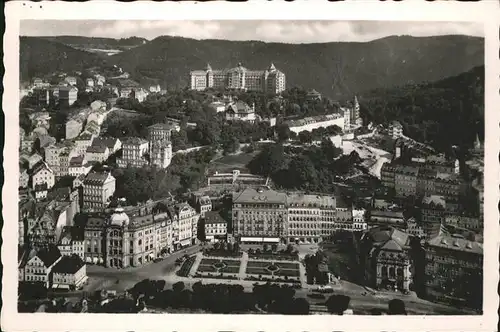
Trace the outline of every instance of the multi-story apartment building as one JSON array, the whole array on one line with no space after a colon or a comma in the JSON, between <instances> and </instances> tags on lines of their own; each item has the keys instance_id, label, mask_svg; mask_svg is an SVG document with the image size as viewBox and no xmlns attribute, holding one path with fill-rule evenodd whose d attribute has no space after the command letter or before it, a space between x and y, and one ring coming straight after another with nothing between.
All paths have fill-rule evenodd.
<instances>
[{"instance_id":1,"label":"multi-story apartment building","mask_svg":"<svg viewBox=\"0 0 500 332\"><path fill-rule=\"evenodd\" d=\"M83 182L83 209L88 212L103 211L107 206L116 189L116 179L109 173L89 173Z\"/></svg>"},{"instance_id":2,"label":"multi-story apartment building","mask_svg":"<svg viewBox=\"0 0 500 332\"><path fill-rule=\"evenodd\" d=\"M105 261L105 255L106 251L105 242L105 237L104 230L107 224L106 219L104 215L98 215L94 216L90 216L87 220L84 226L84 251L85 261L89 263L99 264L103 264Z\"/></svg>"},{"instance_id":3,"label":"multi-story apartment building","mask_svg":"<svg viewBox=\"0 0 500 332\"><path fill-rule=\"evenodd\" d=\"M175 205L175 209L178 221L178 226L179 242L181 246L187 246L195 243L197 238L197 228L200 215L196 211L196 210L186 203L180 203Z\"/></svg>"},{"instance_id":4,"label":"multi-story apartment building","mask_svg":"<svg viewBox=\"0 0 500 332\"><path fill-rule=\"evenodd\" d=\"M64 256L56 263L52 269L51 273L52 277L51 283L51 287L57 289L63 289L76 290L81 288L88 279L86 271L86 265L80 257L76 255L72 255L70 256Z\"/></svg>"},{"instance_id":5,"label":"multi-story apartment building","mask_svg":"<svg viewBox=\"0 0 500 332\"><path fill-rule=\"evenodd\" d=\"M427 239L431 238L437 235L440 231L442 226L444 225L446 212L446 201L443 196L431 195L423 198L421 210L421 220L424 231Z\"/></svg>"},{"instance_id":6,"label":"multi-story apartment building","mask_svg":"<svg viewBox=\"0 0 500 332\"><path fill-rule=\"evenodd\" d=\"M83 174L83 175L87 175L90 171L92 169L92 165L88 162L84 155L79 155L81 156L72 157L69 162L68 170L68 174L71 176L77 177Z\"/></svg>"},{"instance_id":7,"label":"multi-story apartment building","mask_svg":"<svg viewBox=\"0 0 500 332\"><path fill-rule=\"evenodd\" d=\"M120 140L116 138L106 137L108 138L101 137L97 137L92 141L92 146L103 146L108 148L109 149L109 153L112 154L116 152L120 149L122 148L122 144Z\"/></svg>"},{"instance_id":8,"label":"multi-story apartment building","mask_svg":"<svg viewBox=\"0 0 500 332\"><path fill-rule=\"evenodd\" d=\"M284 241L285 243L288 232L286 228L288 219L286 203L286 194L270 190L253 189L248 188L241 192L233 194L233 206L232 211L233 229L233 233L240 235L242 242L257 242L261 243L265 239L275 242Z\"/></svg>"},{"instance_id":9,"label":"multi-story apartment building","mask_svg":"<svg viewBox=\"0 0 500 332\"><path fill-rule=\"evenodd\" d=\"M384 186L390 188L394 188L396 195L400 197L413 196L438 195L444 196L449 199L457 200L464 191L465 188L463 179L457 174L453 161L448 164L442 163L437 166L437 164L428 163L424 160L421 162L413 162L408 165L403 165L399 163L383 163L381 170L381 181ZM441 170L447 170L452 172L443 173Z\"/></svg>"},{"instance_id":10,"label":"multi-story apartment building","mask_svg":"<svg viewBox=\"0 0 500 332\"><path fill-rule=\"evenodd\" d=\"M97 222L89 226L90 218L85 229L86 253L86 260L102 263L109 267L117 267L140 266L172 251L180 246L194 243L196 237L193 233L197 223L199 215L190 207L183 204L175 205L149 201L139 206L118 208L108 216L104 215L99 218ZM188 235L192 237L182 239Z\"/></svg>"},{"instance_id":11,"label":"multi-story apartment building","mask_svg":"<svg viewBox=\"0 0 500 332\"><path fill-rule=\"evenodd\" d=\"M286 195L287 220L284 224L284 230L287 235L290 242L302 242L317 243L335 231L335 227L338 217L336 208L337 204L335 197L326 196L295 194ZM352 222L349 214L347 214L342 221L352 223Z\"/></svg>"},{"instance_id":12,"label":"multi-story apartment building","mask_svg":"<svg viewBox=\"0 0 500 332\"><path fill-rule=\"evenodd\" d=\"M212 211L212 202L209 196L201 196L196 199L195 204L197 212L200 213L200 217L202 218L205 216L206 212Z\"/></svg>"},{"instance_id":13,"label":"multi-story apartment building","mask_svg":"<svg viewBox=\"0 0 500 332\"><path fill-rule=\"evenodd\" d=\"M69 106L73 105L76 101L78 97L78 89L74 86L63 86L59 87L59 95L58 93L59 103L61 104Z\"/></svg>"},{"instance_id":14,"label":"multi-story apartment building","mask_svg":"<svg viewBox=\"0 0 500 332\"><path fill-rule=\"evenodd\" d=\"M80 228L75 227L71 226L67 226L63 228L63 229L57 246L62 256L67 256L78 255L83 261L85 258L85 245L84 240L83 233Z\"/></svg>"},{"instance_id":15,"label":"multi-story apartment building","mask_svg":"<svg viewBox=\"0 0 500 332\"><path fill-rule=\"evenodd\" d=\"M122 143L122 157L117 159L117 163L119 167L124 168L130 165L132 167L137 167L139 168L147 164L148 162L144 155L148 153L148 149L149 141L136 137L126 138Z\"/></svg>"},{"instance_id":16,"label":"multi-story apartment building","mask_svg":"<svg viewBox=\"0 0 500 332\"><path fill-rule=\"evenodd\" d=\"M95 137L93 135L84 132L79 136L74 139L75 145L75 154L78 155L83 155L85 154L88 147L91 146L93 141Z\"/></svg>"},{"instance_id":17,"label":"multi-story apartment building","mask_svg":"<svg viewBox=\"0 0 500 332\"><path fill-rule=\"evenodd\" d=\"M27 188L29 184L29 176L27 170L22 170L19 174L19 188Z\"/></svg>"},{"instance_id":18,"label":"multi-story apartment building","mask_svg":"<svg viewBox=\"0 0 500 332\"><path fill-rule=\"evenodd\" d=\"M220 214L220 212L214 211L208 211L204 214L204 218L205 236L206 240L211 242L212 241L216 242L222 239L225 240L227 236L227 222Z\"/></svg>"},{"instance_id":19,"label":"multi-story apartment building","mask_svg":"<svg viewBox=\"0 0 500 332\"><path fill-rule=\"evenodd\" d=\"M108 158L110 153L108 147L104 146L100 146L92 145L88 147L86 151L86 155L85 155L88 160L88 161L101 163L105 162Z\"/></svg>"},{"instance_id":20,"label":"multi-story apartment building","mask_svg":"<svg viewBox=\"0 0 500 332\"><path fill-rule=\"evenodd\" d=\"M24 253L19 266L19 281L36 282L42 282L46 287L50 287L50 277L51 271L56 264L60 261L62 257L56 246L48 245L38 250L34 249L24 252Z\"/></svg>"},{"instance_id":21,"label":"multi-story apartment building","mask_svg":"<svg viewBox=\"0 0 500 332\"><path fill-rule=\"evenodd\" d=\"M42 161L35 166L32 173L32 188L35 189L35 186L44 184L48 187L46 188L49 189L53 187L55 183L55 175L53 171L46 163Z\"/></svg>"},{"instance_id":22,"label":"multi-story apartment building","mask_svg":"<svg viewBox=\"0 0 500 332\"><path fill-rule=\"evenodd\" d=\"M392 121L389 126L389 134L394 140L403 136L403 127L400 122L396 121Z\"/></svg>"},{"instance_id":23,"label":"multi-story apartment building","mask_svg":"<svg viewBox=\"0 0 500 332\"><path fill-rule=\"evenodd\" d=\"M168 124L156 124L148 127L150 161L151 165L156 166L161 168L165 168L169 166L172 158L172 149L171 136L172 126Z\"/></svg>"},{"instance_id":24,"label":"multi-story apartment building","mask_svg":"<svg viewBox=\"0 0 500 332\"><path fill-rule=\"evenodd\" d=\"M448 226L452 226L458 228L466 229L471 230L479 234L483 233L484 228L484 224L482 216L457 215L455 214L447 214L445 217L445 224Z\"/></svg>"},{"instance_id":25,"label":"multi-story apartment building","mask_svg":"<svg viewBox=\"0 0 500 332\"><path fill-rule=\"evenodd\" d=\"M394 174L395 182L395 187L394 185L396 195L400 197L415 196L416 194L416 189L418 169L417 167L409 166L398 166L395 171L395 176Z\"/></svg>"},{"instance_id":26,"label":"multi-story apartment building","mask_svg":"<svg viewBox=\"0 0 500 332\"><path fill-rule=\"evenodd\" d=\"M425 280L427 297L442 301L449 301L478 308L482 308L483 260L483 245L478 242L470 241L458 235L439 234L426 242L425 247L426 255Z\"/></svg>"},{"instance_id":27,"label":"multi-story apartment building","mask_svg":"<svg viewBox=\"0 0 500 332\"><path fill-rule=\"evenodd\" d=\"M196 70L190 72L191 89L196 90L204 90L208 88L223 89L229 89L249 91L259 91L278 94L285 90L286 83L285 74L277 69L272 63L268 69L259 71L253 70L248 70L239 63L237 67L231 69L213 70L209 64L205 70Z\"/></svg>"}]
</instances>

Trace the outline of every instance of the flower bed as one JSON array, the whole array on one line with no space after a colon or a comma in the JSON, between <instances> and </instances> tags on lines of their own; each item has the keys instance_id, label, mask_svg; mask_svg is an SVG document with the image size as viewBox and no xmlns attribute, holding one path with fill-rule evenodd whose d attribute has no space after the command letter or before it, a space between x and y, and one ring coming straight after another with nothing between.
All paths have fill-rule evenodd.
<instances>
[{"instance_id":1,"label":"flower bed","mask_svg":"<svg viewBox=\"0 0 500 332\"><path fill-rule=\"evenodd\" d=\"M237 252L222 250L205 250L203 253L204 256L215 257L242 257L242 252Z\"/></svg>"},{"instance_id":2,"label":"flower bed","mask_svg":"<svg viewBox=\"0 0 500 332\"><path fill-rule=\"evenodd\" d=\"M300 280L295 278L279 278L261 277L261 278L254 276L250 276L246 278L245 279L245 280L250 281L257 281L268 282L287 283L294 284L298 286L298 288L301 288L300 284Z\"/></svg>"},{"instance_id":3,"label":"flower bed","mask_svg":"<svg viewBox=\"0 0 500 332\"><path fill-rule=\"evenodd\" d=\"M203 258L200 263L200 265L212 265L216 263L220 262L220 259L204 258Z\"/></svg>"},{"instance_id":4,"label":"flower bed","mask_svg":"<svg viewBox=\"0 0 500 332\"><path fill-rule=\"evenodd\" d=\"M184 261L180 269L177 273L178 276L187 277L196 259L196 256L192 256L190 257Z\"/></svg>"},{"instance_id":5,"label":"flower bed","mask_svg":"<svg viewBox=\"0 0 500 332\"><path fill-rule=\"evenodd\" d=\"M246 272L247 274L262 275L272 275L273 273L265 268L257 267L249 267L247 266Z\"/></svg>"},{"instance_id":6,"label":"flower bed","mask_svg":"<svg viewBox=\"0 0 500 332\"><path fill-rule=\"evenodd\" d=\"M284 269L280 269L280 270L274 273L274 275L282 276L295 277L300 277L300 271L298 270Z\"/></svg>"},{"instance_id":7,"label":"flower bed","mask_svg":"<svg viewBox=\"0 0 500 332\"><path fill-rule=\"evenodd\" d=\"M295 263L277 262L276 265L280 267L282 269L290 269L297 270L299 269L299 265L296 263Z\"/></svg>"},{"instance_id":8,"label":"flower bed","mask_svg":"<svg viewBox=\"0 0 500 332\"><path fill-rule=\"evenodd\" d=\"M274 254L270 253L250 254L249 252L248 256L252 259L267 260L276 260L281 261L279 260L292 261L297 261L298 259L298 255L292 255Z\"/></svg>"},{"instance_id":9,"label":"flower bed","mask_svg":"<svg viewBox=\"0 0 500 332\"><path fill-rule=\"evenodd\" d=\"M205 272L201 273L196 273L194 277L197 278L209 278L218 279L237 280L239 276L235 275L223 274L210 273Z\"/></svg>"}]
</instances>

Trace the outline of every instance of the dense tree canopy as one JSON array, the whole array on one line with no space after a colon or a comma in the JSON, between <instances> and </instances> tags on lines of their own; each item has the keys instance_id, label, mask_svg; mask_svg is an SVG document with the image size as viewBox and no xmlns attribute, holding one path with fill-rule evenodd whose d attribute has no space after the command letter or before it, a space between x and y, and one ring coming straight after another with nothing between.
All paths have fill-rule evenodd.
<instances>
[{"instance_id":1,"label":"dense tree canopy","mask_svg":"<svg viewBox=\"0 0 500 332\"><path fill-rule=\"evenodd\" d=\"M366 95L360 99L361 107L361 115L365 123L372 122L379 124L386 124L396 119L401 122L406 135L415 139L432 145L438 150L446 152L450 151L452 144L464 147L471 147L477 134L484 138L484 65L460 75L432 83L424 84L413 84L391 89L377 89Z\"/></svg>"},{"instance_id":2,"label":"dense tree canopy","mask_svg":"<svg viewBox=\"0 0 500 332\"><path fill-rule=\"evenodd\" d=\"M306 149L298 147L284 146L280 144L271 144L267 146L249 162L248 166L252 173L271 177L273 181L278 187L290 189L300 189L308 191L328 192L334 190L334 184L337 176L342 176L351 173L361 160L355 151L349 155L341 155L341 149L335 147L329 139L324 139L319 146L311 146Z\"/></svg>"}]
</instances>

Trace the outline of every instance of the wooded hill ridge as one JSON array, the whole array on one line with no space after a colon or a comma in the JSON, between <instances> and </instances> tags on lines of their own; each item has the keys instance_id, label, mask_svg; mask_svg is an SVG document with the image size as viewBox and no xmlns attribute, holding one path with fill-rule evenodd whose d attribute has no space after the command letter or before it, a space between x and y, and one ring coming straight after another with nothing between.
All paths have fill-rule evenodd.
<instances>
[{"instance_id":1,"label":"wooded hill ridge","mask_svg":"<svg viewBox=\"0 0 500 332\"><path fill-rule=\"evenodd\" d=\"M258 41L199 40L180 37L162 36L133 48L111 56L98 55L82 51L74 52L60 42L71 37L57 37L50 40L39 37L21 37L21 77L27 79L31 76L45 74L58 70L65 70L88 63L93 65L100 62L116 64L131 74L132 78L144 83L155 79L160 83L166 82L169 88L183 88L189 85L189 71L205 68L208 62L214 69L235 67L239 62L249 69L265 69L272 63L286 74L287 87L300 86L307 89L314 88L326 96L337 99L350 98L354 95L377 88L388 88L412 83L429 82L460 74L484 63L484 38L459 35L428 37L392 36L368 42L339 42L304 44L269 43Z\"/></svg>"}]
</instances>

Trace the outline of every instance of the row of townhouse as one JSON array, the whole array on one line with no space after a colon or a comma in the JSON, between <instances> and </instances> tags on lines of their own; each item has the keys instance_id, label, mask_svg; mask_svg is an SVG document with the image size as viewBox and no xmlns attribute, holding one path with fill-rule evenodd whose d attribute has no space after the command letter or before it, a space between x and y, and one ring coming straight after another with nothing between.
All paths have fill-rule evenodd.
<instances>
[{"instance_id":1,"label":"row of townhouse","mask_svg":"<svg viewBox=\"0 0 500 332\"><path fill-rule=\"evenodd\" d=\"M173 129L172 125L163 123L159 123L148 127L148 140L136 137L130 137L123 140L122 145L122 157L117 160L118 166L124 168L128 166L137 167L141 167L148 164L161 168L166 168L170 165L173 154L172 150L171 133ZM145 155L149 154L149 160Z\"/></svg>"},{"instance_id":2,"label":"row of townhouse","mask_svg":"<svg viewBox=\"0 0 500 332\"><path fill-rule=\"evenodd\" d=\"M59 289L66 289L75 290L81 288L87 280L86 266L82 259L76 255L62 255L56 246L52 245L48 245L44 247L36 249L29 249L23 252L18 266L19 278L19 282L40 283L48 288Z\"/></svg>"},{"instance_id":3,"label":"row of townhouse","mask_svg":"<svg viewBox=\"0 0 500 332\"><path fill-rule=\"evenodd\" d=\"M132 266L139 266L186 246L194 244L197 238L197 230L199 215L192 207L185 203L172 203L160 204L150 201L139 206L129 207L122 207L96 214L91 214L82 227L83 233L83 254L85 261L90 263L102 264L108 267L120 268Z\"/></svg>"},{"instance_id":4,"label":"row of townhouse","mask_svg":"<svg viewBox=\"0 0 500 332\"><path fill-rule=\"evenodd\" d=\"M441 172L435 169L431 169L427 167L430 164L418 164L414 163L410 165L405 165L397 163L384 163L381 169L381 180L383 185L389 188L394 188L396 196L401 197L435 195L442 195L448 198L452 198L457 199L464 191L465 187L465 183L457 172Z\"/></svg>"},{"instance_id":5,"label":"row of townhouse","mask_svg":"<svg viewBox=\"0 0 500 332\"><path fill-rule=\"evenodd\" d=\"M364 215L364 210L358 210L346 205L340 197L319 195L311 195L299 193L285 193L267 189L256 189L248 188L240 192L233 193L232 217L234 234L240 236L242 242L295 242L318 243L338 230L359 231L365 230L367 226Z\"/></svg>"}]
</instances>

